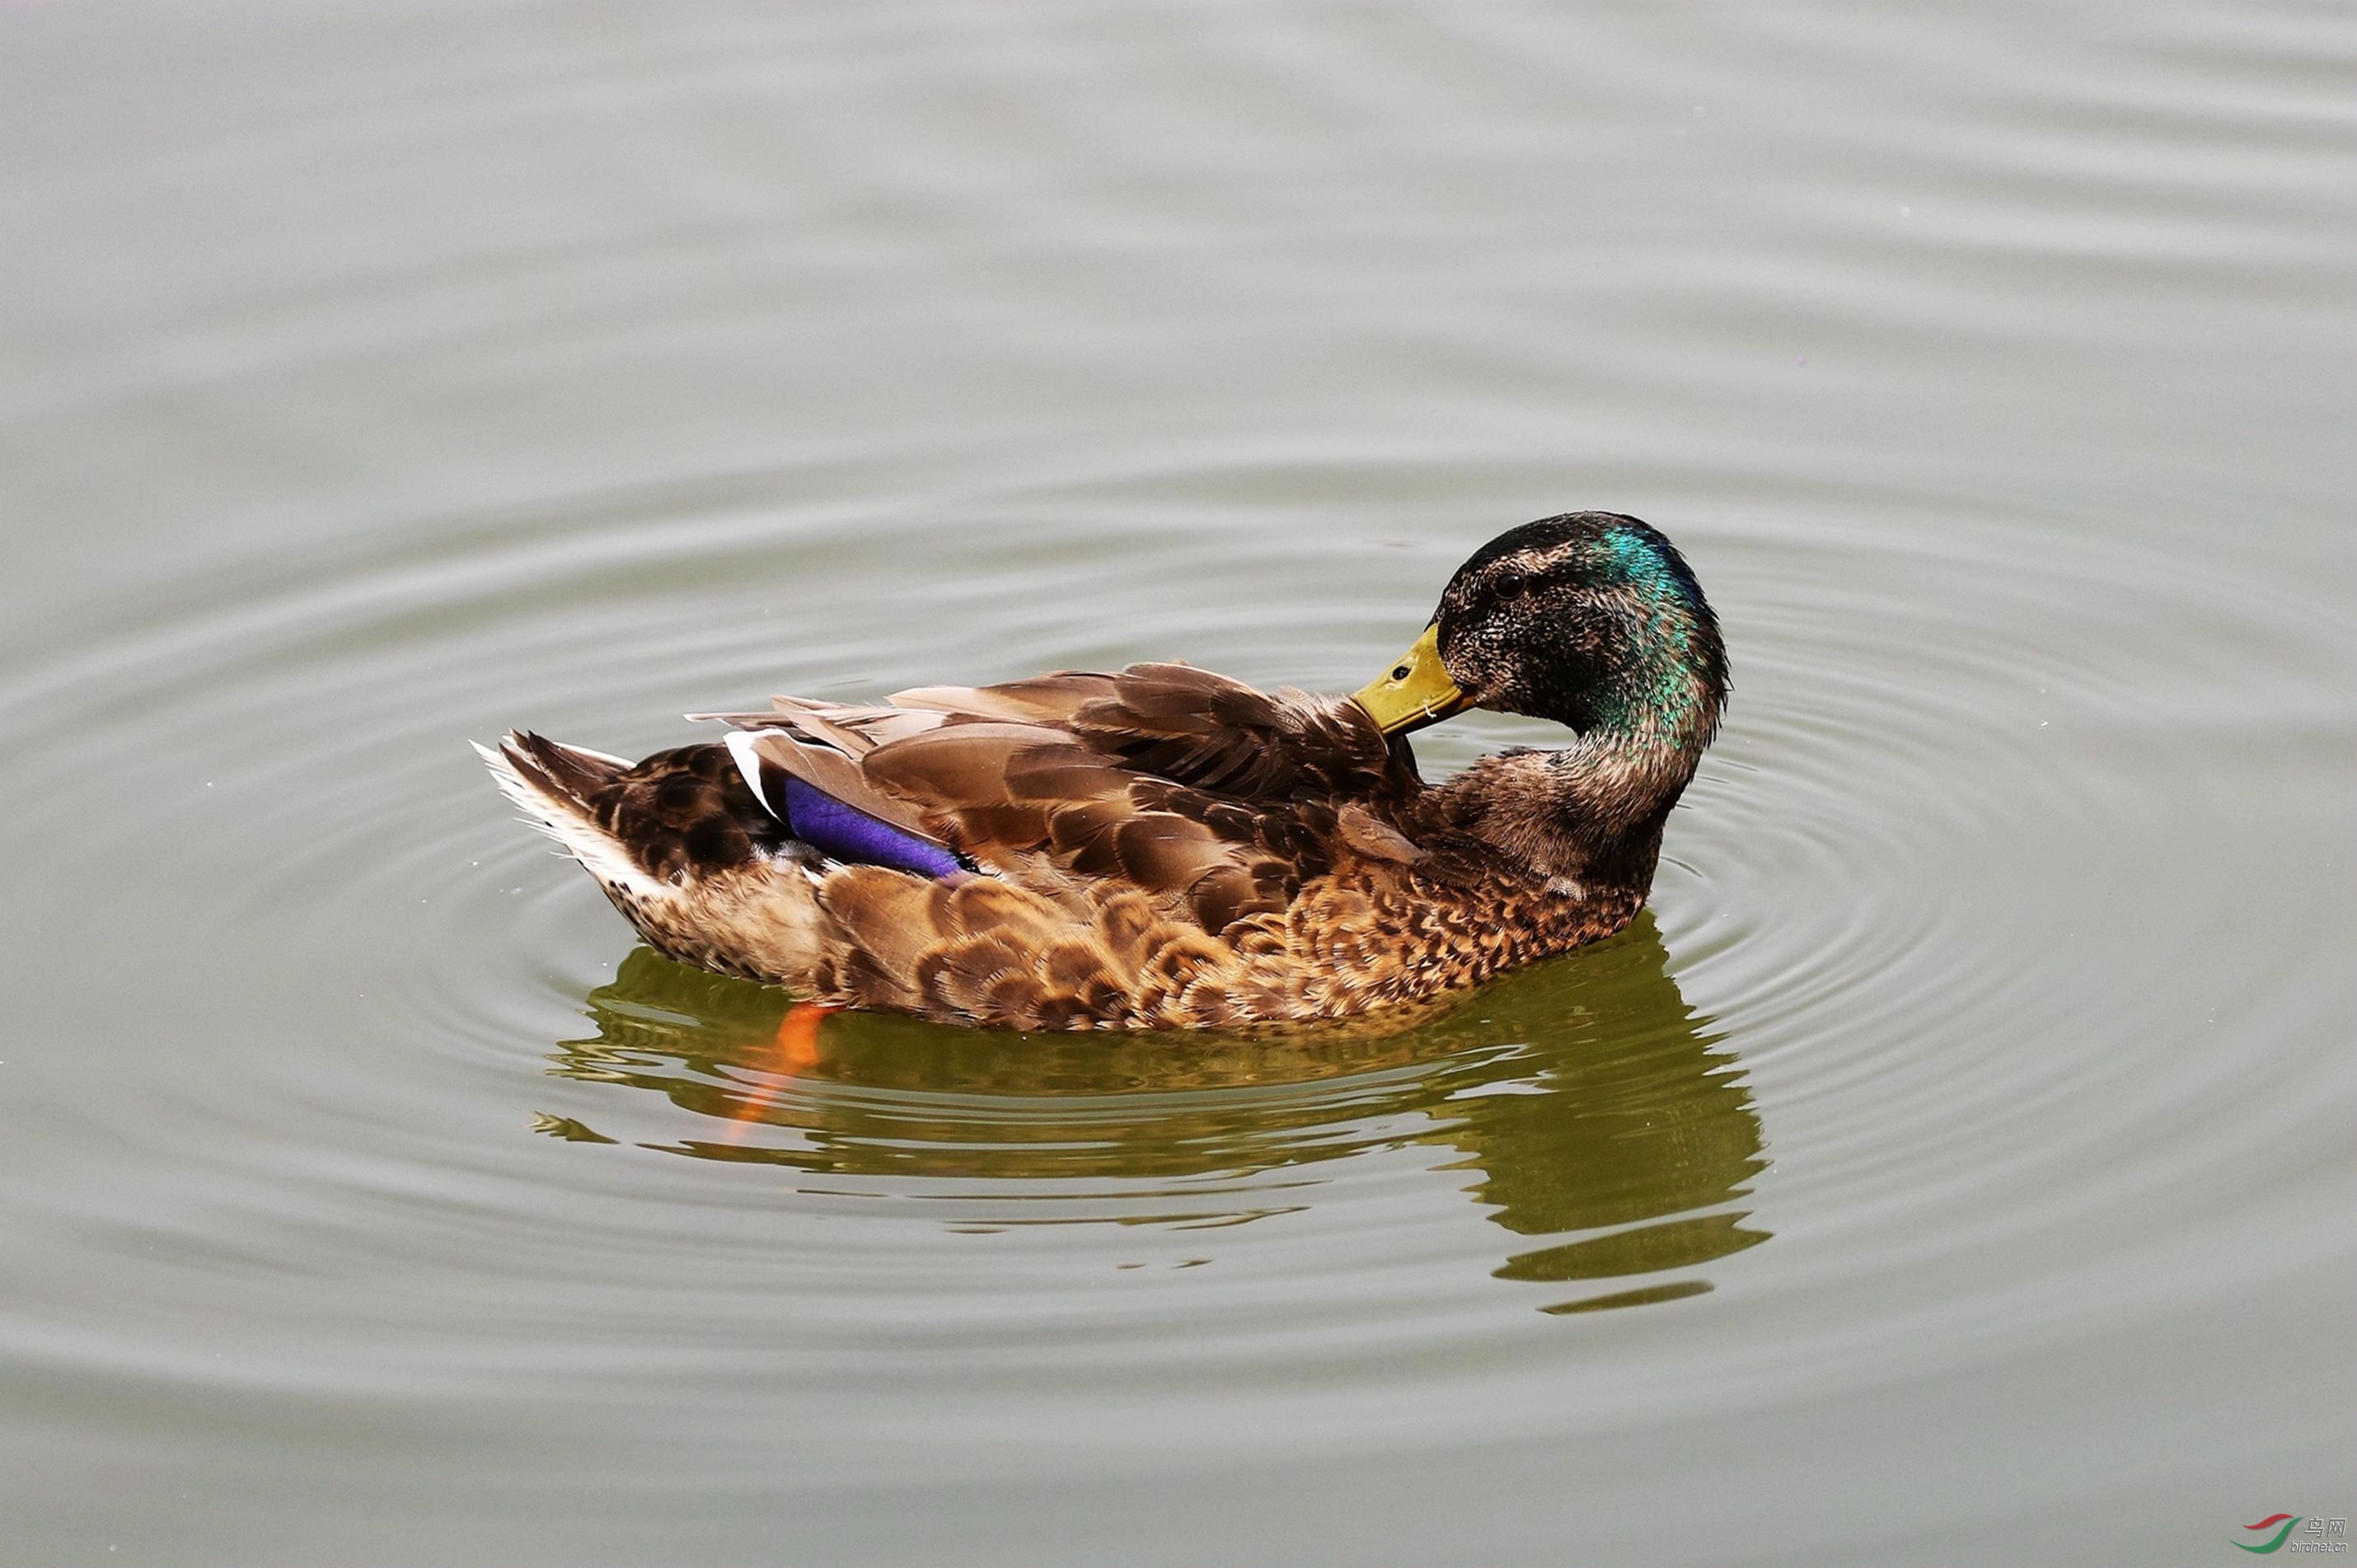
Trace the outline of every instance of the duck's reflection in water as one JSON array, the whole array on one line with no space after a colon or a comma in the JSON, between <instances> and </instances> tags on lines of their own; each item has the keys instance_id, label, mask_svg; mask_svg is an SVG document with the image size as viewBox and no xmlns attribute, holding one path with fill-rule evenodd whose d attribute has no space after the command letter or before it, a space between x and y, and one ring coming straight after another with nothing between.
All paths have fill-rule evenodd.
<instances>
[{"instance_id":1,"label":"duck's reflection in water","mask_svg":"<svg viewBox=\"0 0 2357 1568\"><path fill-rule=\"evenodd\" d=\"M1505 1231L1549 1243L1506 1256L1497 1278L1535 1282L1614 1282L1689 1269L1768 1239L1731 1207L1762 1165L1760 1128L1732 1058L1684 1003L1649 915L1619 939L1493 983L1442 1015L1383 1035L1332 1026L1278 1036L1036 1035L948 1028L877 1014L793 1015L785 993L701 972L640 949L587 1002L598 1036L560 1046L558 1075L652 1090L711 1122L708 1134L652 1147L702 1158L780 1165L823 1177L830 1190L864 1178L941 1178L992 1215L951 1221L963 1230L1097 1220L1200 1227L1242 1222L1311 1202L1317 1165L1375 1149L1419 1144L1462 1151L1448 1167L1479 1174L1467 1189ZM1699 1294L1710 1283L1688 1273L1650 1285L1586 1294L1543 1308L1571 1313ZM541 1128L554 1136L610 1142L576 1119L542 1117ZM1052 1214L1024 1213L1033 1198L1053 1198Z\"/></svg>"}]
</instances>

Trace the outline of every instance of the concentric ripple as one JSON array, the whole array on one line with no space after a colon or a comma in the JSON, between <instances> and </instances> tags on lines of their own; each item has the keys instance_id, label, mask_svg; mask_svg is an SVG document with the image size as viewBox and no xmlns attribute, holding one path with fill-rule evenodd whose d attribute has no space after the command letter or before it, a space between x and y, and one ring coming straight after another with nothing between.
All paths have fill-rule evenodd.
<instances>
[{"instance_id":1,"label":"concentric ripple","mask_svg":"<svg viewBox=\"0 0 2357 1568\"><path fill-rule=\"evenodd\" d=\"M1033 1444L1057 1443L1071 1402L1256 1401L1256 1380L1345 1379L1361 1396L1406 1398L1443 1364L1485 1436L1558 1427L1561 1411L1511 1393L1532 1332L1591 1337L1606 1320L1733 1296L1751 1326L1727 1340L1635 1348L1587 1374L1583 1422L1597 1427L1781 1408L1833 1378L1849 1387L1986 1356L1990 1312L2024 1340L2075 1341L2091 1323L2080 1259L2117 1212L2248 1165L2248 1137L2186 1138L2214 1079L2141 1074L2125 1052L2056 1049L2073 1032L2168 1034L2167 941L2099 986L2072 976L2076 865L2237 785L2147 767L2140 734L2105 735L2115 677L2072 658L2097 597L2123 628L2182 619L2188 589L2053 552L2034 585L1986 550L1875 547L1706 523L1681 531L1734 632L1738 704L1674 829L1652 915L1610 944L1510 978L1405 1034L1308 1040L1029 1038L850 1015L825 1022L813 1058L780 1053L783 993L687 970L634 945L587 879L508 816L462 744L514 721L626 752L691 733L665 714L786 690L866 693L937 675L1012 673L1005 632L952 605L915 623L878 623L878 565L918 549L925 526L738 499L706 514L619 505L561 539L529 517L417 530L433 546L280 564L251 591L106 638L102 655L24 669L1 708L9 790L141 822L87 851L84 930L119 932L142 918L159 847L175 886L208 891L148 987L221 1029L312 1045L243 1056L234 1076L185 1056L120 1093L79 1101L50 1136L81 1151L135 1144L178 1173L171 1201L143 1183L52 1195L52 1234L113 1229L163 1254L172 1290L253 1326L211 1373L235 1400L531 1400L613 1369L691 1388L723 1429L782 1397L813 1402L896 1448L936 1453L940 1364ZM1198 584L1101 569L1085 543L1055 566L983 530L931 557L962 597L1053 594L1092 607L1089 621L1021 634L1044 668L1187 650L1193 622L1247 624L1299 607L1312 564L1233 534L1157 538L1151 515L1098 524L1131 558L1189 557ZM70 1292L19 1305L10 1331L62 1380L135 1378L169 1319L72 1314ZM1289 626L1320 684L1396 641L1396 617L1316 609ZM373 1311L323 1313L290 1364L269 1325L365 1281ZM1433 737L1440 768L1535 727L1480 717ZM1143 1434L1100 1446L1116 1469L1168 1448ZM1329 1452L1398 1439L1349 1425L1318 1432ZM1823 1303L1864 1291L1884 1304L1868 1324ZM1473 1439L1445 1413L1418 1425L1418 1443ZM1378 564L1413 584L1438 543ZM1049 510L1019 495L977 510Z\"/></svg>"},{"instance_id":2,"label":"concentric ripple","mask_svg":"<svg viewBox=\"0 0 2357 1568\"><path fill-rule=\"evenodd\" d=\"M921 631L873 618L877 566L918 547L912 527L740 500L699 515L608 506L599 524L558 532L530 518L418 531L437 544L285 566L263 591L113 640L89 665L34 669L11 695L13 734L51 734L80 712L64 745L8 747L27 796L55 794L68 777L127 813L217 895L193 943L217 964L262 951L275 971L346 977L363 1009L353 1048L427 1054L494 1092L468 1109L500 1124L729 1166L730 1200L821 1217L862 1213L866 1289L884 1292L951 1236L1111 1224L1122 1269L1232 1262L1308 1215L1334 1224L1286 1243L1291 1268L1345 1291L1361 1313L1460 1346L1483 1301L1566 1310L1683 1298L1751 1265L1735 1255L1768 1236L1738 1208L1766 1163L1766 1138L1737 1067L1791 1076L1793 1111L1846 1130L1813 1141L1811 1173L1850 1212L1872 1186L1936 1173L1997 1190L2041 1187L2082 1152L2018 1113L2068 1102L2104 1064L2042 1051L2062 989L2014 954L2020 920L1994 925L1976 897L2040 908L2020 883L1982 889L1941 881L1936 865L1976 841L2029 879L2051 843L2007 842L2008 820L2062 839L2161 808L2119 784L2047 768L2052 728L2092 714L2065 648L2084 628L2039 618L2075 593L2055 561L2026 604L2005 558L1688 532L1736 634L1738 707L1677 823L1653 920L1602 950L1510 979L1438 1022L1388 1038L1299 1043L1034 1040L855 1016L828 1022L815 1065L776 1058L783 994L687 971L632 946L588 883L504 818L459 742L516 720L606 747L645 748L685 733L664 711L754 699L765 688L868 693L942 671L1004 672L1003 630L941 611ZM1110 626L1142 657L1185 640L1199 607L1073 564L1054 575L1000 532L977 531L932 563L966 596L1062 595L1093 605L1097 624L1031 655L1041 667L1103 661ZM1297 590L1286 565L1237 536L1209 564L1200 537L1182 542L1202 578L1236 585L1274 618ZM521 1176L522 1155L371 1121L380 1159ZM1351 1217L1414 1171L1464 1197L1375 1239ZM640 1241L660 1250L710 1177L649 1194ZM1965 1112L1992 1094L2016 1108L2018 1137L1952 1144ZM1389 646L1377 618L1361 613L1293 630L1328 648ZM1437 766L1533 728L1491 718L1437 738ZM2002 650L1972 649L1943 593L2014 628ZM1933 1007L1969 1010L1969 1050L1914 1044ZM2134 1147L2167 1113L2130 1103L2104 1135ZM1813 1051L1826 1018L1885 1049ZM1125 558L1155 557L1150 521L1121 526ZM137 891L137 876L97 865L92 886ZM349 1104L310 1107L331 1126L371 1114ZM1980 790L1943 786L1968 752ZM2097 1004L2117 1024L2136 1019L2132 996ZM153 788L156 756L175 757L173 788ZM838 576L842 590L802 596L794 585ZM795 606L783 647L772 610ZM2059 926L2030 945L2062 953ZM2169 603L2120 614L2168 620Z\"/></svg>"},{"instance_id":3,"label":"concentric ripple","mask_svg":"<svg viewBox=\"0 0 2357 1568\"><path fill-rule=\"evenodd\" d=\"M2024 1560L2056 1546L2166 1562L2273 1509L2329 1508L2345 1428L2351 899L2345 42L2320 14L2264 5L1692 15L1672 8L927 5L274 12L0 7L0 114L9 115L0 437L12 555L0 586L0 834L14 963L0 1067L0 1442L12 1548L38 1560L1353 1562ZM1588 504L1643 514L1691 557L1729 634L1735 702L1670 834L1651 913L1618 940L1506 979L1411 1029L1287 1040L1028 1038L849 1015L780 1039L789 998L659 959L498 798L467 745L515 725L632 756L693 736L682 712L1179 655L1262 683L1351 689L1421 625L1452 567L1502 526ZM1547 726L1471 714L1418 739L1435 773Z\"/></svg>"}]
</instances>

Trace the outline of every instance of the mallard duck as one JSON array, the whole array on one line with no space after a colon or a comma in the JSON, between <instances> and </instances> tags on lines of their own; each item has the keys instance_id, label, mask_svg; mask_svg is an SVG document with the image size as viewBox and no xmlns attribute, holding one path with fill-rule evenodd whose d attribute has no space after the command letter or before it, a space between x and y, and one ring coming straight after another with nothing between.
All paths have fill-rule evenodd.
<instances>
[{"instance_id":1,"label":"mallard duck","mask_svg":"<svg viewBox=\"0 0 2357 1568\"><path fill-rule=\"evenodd\" d=\"M691 715L728 725L720 740L661 752L636 763L519 731L479 751L506 795L579 861L649 943L680 961L785 986L820 1004L891 1009L952 1023L1033 1029L1232 1027L1344 1018L1439 999L1508 969L1620 932L1646 901L1666 820L1715 732L1729 684L1718 623L1687 563L1658 531L1627 515L1583 511L1531 522L1497 536L1455 573L1425 631L1384 675L1351 696L1264 691L1184 663L1139 663L1113 673L1065 671L994 686L924 686L869 706L778 696L770 711ZM1561 749L1510 748L1436 786L1420 779L1407 735L1470 706L1550 719L1574 733Z\"/></svg>"}]
</instances>

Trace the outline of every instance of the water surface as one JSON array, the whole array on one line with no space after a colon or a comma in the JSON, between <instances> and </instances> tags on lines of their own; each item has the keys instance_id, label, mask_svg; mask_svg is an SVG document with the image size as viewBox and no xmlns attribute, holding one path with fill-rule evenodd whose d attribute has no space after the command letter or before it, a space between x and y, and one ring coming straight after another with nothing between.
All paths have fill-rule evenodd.
<instances>
[{"instance_id":1,"label":"water surface","mask_svg":"<svg viewBox=\"0 0 2357 1568\"><path fill-rule=\"evenodd\" d=\"M846 7L14 6L0 13L0 854L11 870L0 1047L0 1541L22 1562L1767 1563L2218 1560L2250 1520L2357 1501L2352 918L2352 42L2337 10L2299 5L1782 6L1770 13L1465 6L923 5ZM1728 628L1737 691L1638 927L1398 1035L1298 1041L1035 1039L839 1017L802 1072L774 1054L785 998L640 950L592 886L511 820L464 744L517 724L619 753L681 743L684 711L1179 655L1259 682L1354 688L1415 633L1455 564L1505 525L1587 505L1646 516L1685 548ZM1419 742L1435 771L1545 728L1475 714Z\"/></svg>"}]
</instances>

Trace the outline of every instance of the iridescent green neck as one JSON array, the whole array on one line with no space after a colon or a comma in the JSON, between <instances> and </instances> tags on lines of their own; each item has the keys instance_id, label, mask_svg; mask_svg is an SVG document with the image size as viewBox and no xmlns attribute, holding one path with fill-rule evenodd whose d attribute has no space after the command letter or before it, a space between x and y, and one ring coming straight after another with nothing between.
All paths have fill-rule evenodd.
<instances>
[{"instance_id":1,"label":"iridescent green neck","mask_svg":"<svg viewBox=\"0 0 2357 1568\"><path fill-rule=\"evenodd\" d=\"M1700 751L1715 729L1726 683L1725 656L1714 619L1690 574L1643 537L1615 532L1605 538L1622 588L1620 642L1608 660L1592 702L1597 728L1631 741Z\"/></svg>"}]
</instances>

